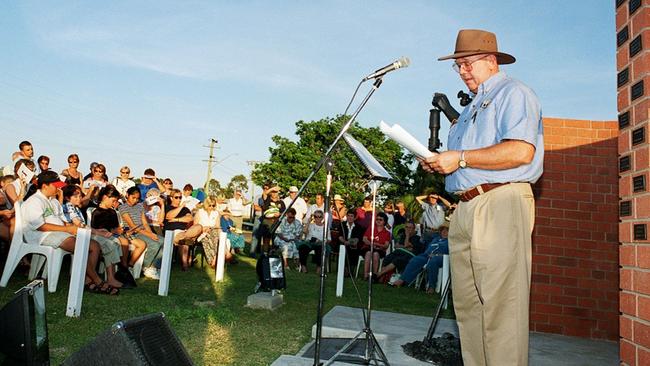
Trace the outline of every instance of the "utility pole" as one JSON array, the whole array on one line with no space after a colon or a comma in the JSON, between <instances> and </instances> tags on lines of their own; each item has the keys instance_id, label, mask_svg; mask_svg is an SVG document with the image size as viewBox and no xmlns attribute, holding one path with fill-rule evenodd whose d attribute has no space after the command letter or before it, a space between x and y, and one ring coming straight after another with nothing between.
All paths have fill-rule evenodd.
<instances>
[{"instance_id":1,"label":"utility pole","mask_svg":"<svg viewBox=\"0 0 650 366\"><path fill-rule=\"evenodd\" d=\"M208 163L207 170L207 177L204 186L204 190L207 196L208 192L208 186L211 179L212 171L212 164L216 162L214 158L213 152L214 150L214 145L219 142L215 139L211 138L209 149L209 156L208 160L203 160L203 161ZM203 147L209 147L207 146L203 145L205 146Z\"/></svg>"}]
</instances>

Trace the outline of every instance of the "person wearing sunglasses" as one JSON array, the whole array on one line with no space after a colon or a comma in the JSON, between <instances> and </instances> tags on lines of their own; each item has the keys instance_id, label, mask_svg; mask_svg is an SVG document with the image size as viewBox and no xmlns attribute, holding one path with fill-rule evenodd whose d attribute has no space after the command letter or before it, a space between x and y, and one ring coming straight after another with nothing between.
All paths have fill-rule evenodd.
<instances>
[{"instance_id":1,"label":"person wearing sunglasses","mask_svg":"<svg viewBox=\"0 0 650 366\"><path fill-rule=\"evenodd\" d=\"M92 170L89 178L84 180L82 187L82 191L85 195L84 199L84 203L90 201L98 203L98 194L101 189L105 187L109 183L105 179L106 167L102 164L97 163Z\"/></svg>"},{"instance_id":2,"label":"person wearing sunglasses","mask_svg":"<svg viewBox=\"0 0 650 366\"><path fill-rule=\"evenodd\" d=\"M71 185L77 185L82 188L83 174L78 170L79 162L79 158L77 154L72 154L68 156L67 161L69 166L60 173L66 178L65 183Z\"/></svg>"},{"instance_id":3,"label":"person wearing sunglasses","mask_svg":"<svg viewBox=\"0 0 650 366\"><path fill-rule=\"evenodd\" d=\"M194 223L202 226L202 233L197 239L203 246L203 250L207 261L212 268L216 268L216 263L219 238L219 233L221 232L220 221L220 215L217 209L217 198L211 194L204 201L201 206L196 212L194 216ZM228 263L232 260L232 255L230 248L226 248L225 254L225 258Z\"/></svg>"},{"instance_id":4,"label":"person wearing sunglasses","mask_svg":"<svg viewBox=\"0 0 650 366\"><path fill-rule=\"evenodd\" d=\"M194 224L194 219L190 211L182 201L182 192L177 189L173 189L170 194L165 217L164 229L174 231L174 245L177 245L181 254L181 266L183 271L188 271L192 264L192 259L189 252L189 248L201 234L203 231L202 226L198 224Z\"/></svg>"},{"instance_id":5,"label":"person wearing sunglasses","mask_svg":"<svg viewBox=\"0 0 650 366\"><path fill-rule=\"evenodd\" d=\"M118 191L121 195L124 200L127 195L127 190L132 187L136 185L132 179L130 175L130 168L127 166L122 166L119 171L119 175L112 180L111 184L116 187Z\"/></svg>"},{"instance_id":6,"label":"person wearing sunglasses","mask_svg":"<svg viewBox=\"0 0 650 366\"><path fill-rule=\"evenodd\" d=\"M300 267L300 272L307 273L307 260L310 252L313 250L312 263L316 264L316 273L320 274L321 268L321 259L323 247L323 242L325 226L324 215L323 211L319 210L315 210L312 216L313 222L305 226L305 240L299 243L298 247ZM325 237L325 244L329 245L331 241L331 234L328 230Z\"/></svg>"},{"instance_id":7,"label":"person wearing sunglasses","mask_svg":"<svg viewBox=\"0 0 650 366\"><path fill-rule=\"evenodd\" d=\"M388 218L386 214L382 212L376 214L375 221L374 232L371 231L372 226L367 227L363 239L363 244L361 248L361 252L364 257L364 278L366 281L369 277L370 263L370 246L373 245L373 265L372 272L375 277L378 272L380 258L384 258L391 239L391 233L386 229L386 225ZM373 277L373 282L377 279Z\"/></svg>"}]
</instances>

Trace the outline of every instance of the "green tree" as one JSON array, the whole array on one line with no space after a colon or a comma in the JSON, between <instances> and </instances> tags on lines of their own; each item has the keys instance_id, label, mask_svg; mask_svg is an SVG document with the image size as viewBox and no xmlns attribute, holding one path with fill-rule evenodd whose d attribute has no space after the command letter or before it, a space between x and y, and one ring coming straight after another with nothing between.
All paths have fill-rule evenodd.
<instances>
[{"instance_id":1,"label":"green tree","mask_svg":"<svg viewBox=\"0 0 650 366\"><path fill-rule=\"evenodd\" d=\"M270 154L269 162L256 165L252 175L255 183L261 186L265 181L270 181L280 186L285 192L291 185L300 186L313 170L324 153L334 140L349 116L339 116L310 122L300 121L296 122L297 141L278 135L272 137L275 146L269 148ZM371 154L397 179L406 185L390 184L381 184L379 193L383 196L397 197L407 193L412 182L412 173L413 157L404 153L399 145L385 137L378 128L365 128L354 122L348 132L366 147ZM334 164L333 175L332 193L343 195L348 205L360 204L363 199L370 191L365 168L344 141L340 141L330 157ZM306 193L311 196L324 191L326 171L323 166L306 188Z\"/></svg>"},{"instance_id":2,"label":"green tree","mask_svg":"<svg viewBox=\"0 0 650 366\"><path fill-rule=\"evenodd\" d=\"M214 196L221 194L221 189L222 191L221 185L217 179L211 178L207 185L206 194Z\"/></svg>"},{"instance_id":3,"label":"green tree","mask_svg":"<svg viewBox=\"0 0 650 366\"><path fill-rule=\"evenodd\" d=\"M233 197L235 190L239 189L244 192L248 191L248 180L243 174L239 174L232 177L225 190L223 193L228 197Z\"/></svg>"}]
</instances>

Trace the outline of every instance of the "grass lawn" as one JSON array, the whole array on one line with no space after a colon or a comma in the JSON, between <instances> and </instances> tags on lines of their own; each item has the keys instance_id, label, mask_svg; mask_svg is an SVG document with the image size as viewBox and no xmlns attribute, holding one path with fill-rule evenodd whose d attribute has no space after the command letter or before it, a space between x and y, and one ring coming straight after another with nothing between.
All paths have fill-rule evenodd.
<instances>
[{"instance_id":1,"label":"grass lawn","mask_svg":"<svg viewBox=\"0 0 650 366\"><path fill-rule=\"evenodd\" d=\"M179 267L173 266L168 297L157 296L158 281L142 278L138 280L138 289L122 290L119 296L84 293L81 318L69 318L65 316L69 268L62 269L57 293L46 293L50 353L52 365L59 365L70 355L116 322L152 312L164 312L196 365L269 365L281 354L294 354L310 340L311 328L316 320L319 278L312 270L307 274L287 272L287 288L284 292L285 304L276 311L254 310L245 307L247 296L251 294L256 282L255 259L239 256L240 264L227 266L225 282L214 283L214 274L207 264L202 270L198 264L188 272L181 272ZM419 315L431 316L440 298L436 295L430 295L407 288L391 288L384 285L374 285L373 309ZM349 280L345 284L343 298L335 298L335 271L326 279L325 313L337 305L365 307L367 288L366 283L359 283L363 303L360 302ZM0 305L4 305L17 289L29 282L25 276L15 273L7 288L0 288ZM449 310L445 316L452 316Z\"/></svg>"}]
</instances>

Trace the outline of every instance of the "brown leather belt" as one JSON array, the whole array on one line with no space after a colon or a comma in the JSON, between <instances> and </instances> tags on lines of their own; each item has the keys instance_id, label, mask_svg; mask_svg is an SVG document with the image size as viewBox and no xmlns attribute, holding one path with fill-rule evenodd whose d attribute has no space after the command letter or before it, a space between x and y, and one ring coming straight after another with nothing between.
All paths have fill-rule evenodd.
<instances>
[{"instance_id":1,"label":"brown leather belt","mask_svg":"<svg viewBox=\"0 0 650 366\"><path fill-rule=\"evenodd\" d=\"M510 181L505 183L487 183L479 185L460 194L459 197L460 201L467 202L478 196L496 188L505 185L510 184Z\"/></svg>"}]
</instances>

